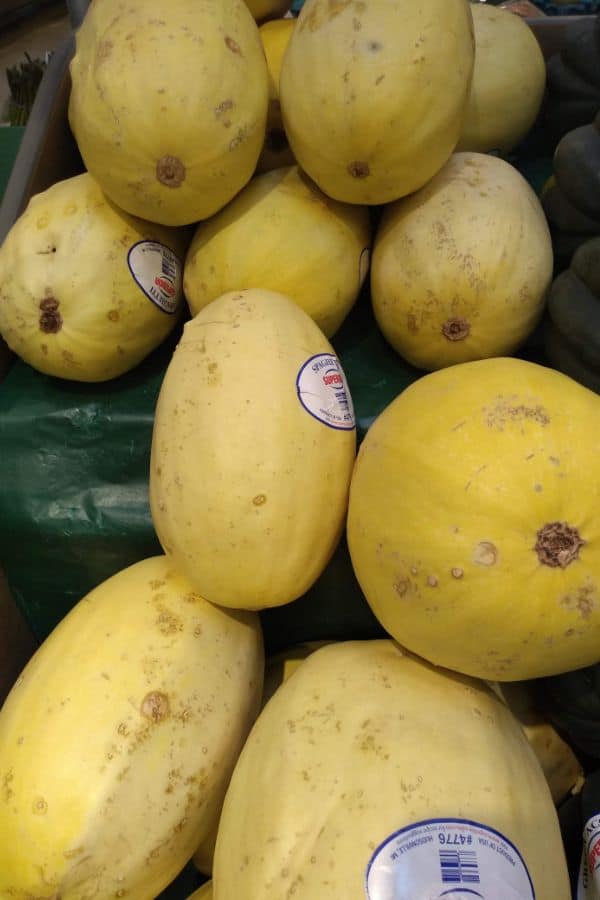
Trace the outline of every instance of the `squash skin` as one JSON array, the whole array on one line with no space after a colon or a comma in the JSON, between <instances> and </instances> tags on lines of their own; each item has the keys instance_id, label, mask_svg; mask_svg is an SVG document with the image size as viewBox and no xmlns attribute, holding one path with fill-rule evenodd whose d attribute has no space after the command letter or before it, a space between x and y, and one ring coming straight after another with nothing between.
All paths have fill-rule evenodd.
<instances>
[{"instance_id":1,"label":"squash skin","mask_svg":"<svg viewBox=\"0 0 600 900\"><path fill-rule=\"evenodd\" d=\"M328 197L296 166L279 169L254 178L226 208L197 228L187 254L184 272L184 291L193 315L224 293L241 288L260 288L282 293L294 300L316 323L327 337L331 337L338 329L354 304L367 274L371 240L369 214L366 208L337 203Z\"/></svg>"},{"instance_id":2,"label":"squash skin","mask_svg":"<svg viewBox=\"0 0 600 900\"><path fill-rule=\"evenodd\" d=\"M481 153L455 153L441 171L420 191L385 208L374 242L371 276L371 290L374 313L382 333L398 353L416 367L429 370L481 358L511 354L531 332L541 316L552 277L552 248L549 230L540 202L523 177L508 163Z\"/></svg>"},{"instance_id":3,"label":"squash skin","mask_svg":"<svg viewBox=\"0 0 600 900\"><path fill-rule=\"evenodd\" d=\"M546 80L546 64L539 44L533 32L523 19L502 8L475 3L472 8L476 49L474 71L464 124L456 149L483 152L494 150L506 153L516 146L532 127L538 115L543 99Z\"/></svg>"},{"instance_id":4,"label":"squash skin","mask_svg":"<svg viewBox=\"0 0 600 900\"><path fill-rule=\"evenodd\" d=\"M280 97L285 131L297 161L326 194L339 201L372 205L390 202L423 186L448 159L459 137L467 101L474 61L474 40L470 6L462 0L426 0L425 4L407 5L396 0L376 0L367 4L359 0L331 3L327 0L307 0L302 8L283 61L280 82Z\"/></svg>"},{"instance_id":5,"label":"squash skin","mask_svg":"<svg viewBox=\"0 0 600 900\"><path fill-rule=\"evenodd\" d=\"M308 411L298 397L296 382L300 371L314 355L333 353L331 346L315 323L290 299L274 292L252 289L226 294L203 308L187 325L167 371L158 399L151 452L150 501L155 529L165 551L208 601L236 608L262 609L288 603L305 593L324 569L342 535L356 443L353 411L346 411L347 425L331 427Z\"/></svg>"},{"instance_id":6,"label":"squash skin","mask_svg":"<svg viewBox=\"0 0 600 900\"><path fill-rule=\"evenodd\" d=\"M129 371L161 343L180 321L184 306L182 289L183 265L189 239L187 234L133 217L116 208L104 195L92 177L86 173L56 183L46 190L32 197L26 209L14 224L0 249L0 331L11 349L37 370L52 376L83 382L106 381ZM173 252L179 261L179 277L172 282L172 313L159 308L134 280L129 264L129 254L137 244L145 241L158 242Z\"/></svg>"},{"instance_id":7,"label":"squash skin","mask_svg":"<svg viewBox=\"0 0 600 900\"><path fill-rule=\"evenodd\" d=\"M558 144L554 155L553 166L557 183L570 201L587 216L597 221L600 220L600 112L594 123L579 127L567 133Z\"/></svg>"},{"instance_id":8,"label":"squash skin","mask_svg":"<svg viewBox=\"0 0 600 900\"><path fill-rule=\"evenodd\" d=\"M117 0L106 0L91 5L77 34L76 53L70 65L72 84L69 106L69 121L86 167L109 197L122 209L148 220L171 225L190 224L213 214L230 200L252 176L263 143L268 102L268 74L258 28L243 0L207 0L199 6L194 0L173 0L167 17L161 0L132 0L124 10Z\"/></svg>"},{"instance_id":9,"label":"squash skin","mask_svg":"<svg viewBox=\"0 0 600 900\"><path fill-rule=\"evenodd\" d=\"M545 324L544 341L546 354L553 366L596 392L600 392L600 236L583 241L573 254L569 267L555 278L549 293L548 304L548 319Z\"/></svg>"},{"instance_id":10,"label":"squash skin","mask_svg":"<svg viewBox=\"0 0 600 900\"><path fill-rule=\"evenodd\" d=\"M600 394L600 371L596 368L591 367L583 362L579 353L564 337L548 316L544 321L543 334L544 351L548 360L553 367L593 391Z\"/></svg>"},{"instance_id":11,"label":"squash skin","mask_svg":"<svg viewBox=\"0 0 600 900\"><path fill-rule=\"evenodd\" d=\"M373 424L361 446L352 479L347 526L349 548L355 572L371 608L388 633L405 646L434 663L475 676L498 681L525 680L588 665L600 660L600 526L596 514L600 490L595 474L600 442L600 397L556 371L517 359L490 359L450 367L419 379L392 402Z\"/></svg>"},{"instance_id":12,"label":"squash skin","mask_svg":"<svg viewBox=\"0 0 600 900\"><path fill-rule=\"evenodd\" d=\"M482 684L427 665L388 640L338 643L315 651L280 688L261 713L240 756L225 801L217 841L214 872L214 900L281 900L285 895L300 900L358 900L365 897L365 870L376 846L397 829L424 819L457 815L496 827L520 848L533 880L537 896L546 900L568 900L570 892L556 815L544 776L519 726L502 702ZM413 899L437 895L430 890Z\"/></svg>"},{"instance_id":13,"label":"squash skin","mask_svg":"<svg viewBox=\"0 0 600 900\"><path fill-rule=\"evenodd\" d=\"M0 772L4 789L0 798L0 896L22 900L63 897L67 900L122 896L145 900L167 886L184 866L200 840L216 830L222 800L234 762L258 710L262 688L264 657L259 621L251 614L219 610L200 598L163 557L153 557L129 567L95 588L65 617L27 665L0 712Z\"/></svg>"},{"instance_id":14,"label":"squash skin","mask_svg":"<svg viewBox=\"0 0 600 900\"><path fill-rule=\"evenodd\" d=\"M553 323L565 340L579 356L584 364L593 367L600 368L600 297L595 296L587 286L578 276L573 269L569 268L561 273L553 282L548 301L548 312Z\"/></svg>"},{"instance_id":15,"label":"squash skin","mask_svg":"<svg viewBox=\"0 0 600 900\"><path fill-rule=\"evenodd\" d=\"M548 88L544 116L545 124L550 138L555 144L570 130L588 124L600 109L600 80L598 76L600 69L600 19L596 16L568 22L560 52L553 55L547 62L547 76Z\"/></svg>"}]
</instances>

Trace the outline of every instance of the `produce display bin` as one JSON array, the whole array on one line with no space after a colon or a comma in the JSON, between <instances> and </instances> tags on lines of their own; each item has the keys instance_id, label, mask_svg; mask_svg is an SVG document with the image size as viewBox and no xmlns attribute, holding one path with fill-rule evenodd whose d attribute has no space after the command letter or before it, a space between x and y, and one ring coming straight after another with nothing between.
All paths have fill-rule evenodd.
<instances>
[{"instance_id":1,"label":"produce display bin","mask_svg":"<svg viewBox=\"0 0 600 900\"><path fill-rule=\"evenodd\" d=\"M39 544L17 546L20 536L15 537L10 559L3 560L16 607L0 576L0 627L5 633L4 662L0 672L0 702L27 657L77 599L102 578L138 558L160 552L150 521L147 499L147 481L152 413L163 373L178 332L136 369L107 387L60 382L41 376L13 357L0 340L0 447L3 427L20 416L29 416L33 424L28 448L6 448L11 463L4 473L17 473L18 464L25 468L44 451L43 441L61 427L68 428L66 442L76 433L93 451L102 417L113 417L115 444L100 448L106 457L117 452L117 442L129 440L128 406L143 396L145 405L135 435L144 435L142 444L132 450L115 498L109 498L112 474L105 481L106 494L101 495L102 465L98 457L98 492L72 496L74 520L82 509L94 508L88 520L90 552L99 566L89 566L83 542L70 555L69 529L59 516L46 518L51 490L61 490L61 477L76 464L65 444L65 458L52 469L57 479L48 483L45 497L40 483L32 492L31 504L44 512L39 521ZM79 173L84 167L68 124L67 111L70 86L69 63L75 49L73 36L58 46L44 75L0 206L0 244L32 196L60 180ZM323 578L299 605L268 611L262 616L267 648L273 651L304 640L336 638L341 621L344 637L374 637L383 633L363 600L349 568L347 549L343 542ZM360 439L370 425L374 384L380 392L376 413L419 374L397 358L381 337L374 339L365 324L363 309L340 333L340 355L347 373L354 365L353 395L357 409ZM567 25L583 17L542 17L528 20L546 58L560 49ZM522 161L521 170L538 189L551 170L551 152L535 155L540 142L539 135ZM190 866L162 897L174 900L187 896L202 879ZM44 572L54 563L59 575L52 594L43 595ZM132 546L131 558L111 556L116 541ZM531 358L539 358L540 348L535 334L522 353ZM345 605L323 603L323 598L341 593ZM63 403L59 416L51 407L59 390ZM35 571L28 572L27 592L22 590L20 580L27 566ZM84 4L70 14L74 25L83 14ZM365 357L377 358L377 368L369 372ZM34 635L23 625L23 616Z\"/></svg>"}]
</instances>

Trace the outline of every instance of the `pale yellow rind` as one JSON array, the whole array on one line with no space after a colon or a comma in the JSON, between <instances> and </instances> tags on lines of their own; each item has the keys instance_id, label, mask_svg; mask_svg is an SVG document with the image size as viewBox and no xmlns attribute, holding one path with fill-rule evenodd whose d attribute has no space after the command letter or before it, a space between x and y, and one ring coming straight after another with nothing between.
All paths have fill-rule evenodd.
<instances>
[{"instance_id":1,"label":"pale yellow rind","mask_svg":"<svg viewBox=\"0 0 600 900\"><path fill-rule=\"evenodd\" d=\"M259 708L264 662L260 626L255 615L221 610L204 601L162 556L137 563L104 582L77 604L39 649L18 679L0 714L0 896L17 900L88 900L92 897L123 897L140 900L155 896L175 878L200 842L216 830L224 793L235 761Z\"/></svg>"},{"instance_id":2,"label":"pale yellow rind","mask_svg":"<svg viewBox=\"0 0 600 900\"><path fill-rule=\"evenodd\" d=\"M327 337L331 337L338 329L355 302L368 270L371 237L368 209L330 200L297 166L280 169L255 177L229 205L208 221L198 226L186 258L184 274L184 292L193 315L226 292L248 288L260 288L278 292L290 297L313 319Z\"/></svg>"},{"instance_id":3,"label":"pale yellow rind","mask_svg":"<svg viewBox=\"0 0 600 900\"><path fill-rule=\"evenodd\" d=\"M388 203L419 188L435 174L447 160L458 141L466 108L474 58L474 41L470 4L464 0L425 0L419 3L407 3L402 0L308 0L302 8L283 60L280 82L280 97L285 130L298 163L329 196L341 201L368 204Z\"/></svg>"},{"instance_id":4,"label":"pale yellow rind","mask_svg":"<svg viewBox=\"0 0 600 900\"><path fill-rule=\"evenodd\" d=\"M296 379L302 367L315 355L333 353L330 344L312 320L290 299L270 291L248 290L224 295L201 310L185 327L183 337L168 368L159 395L153 433L150 478L150 502L155 529L165 551L208 600L227 606L258 609L288 603L307 591L325 567L338 542L344 525L349 482L355 455L355 431L331 427L307 411L297 395Z\"/></svg>"},{"instance_id":5,"label":"pale yellow rind","mask_svg":"<svg viewBox=\"0 0 600 900\"><path fill-rule=\"evenodd\" d=\"M375 239L371 272L371 291L374 312L379 326L387 340L407 361L420 368L431 370L471 360L512 354L533 330L543 312L546 295L553 273L552 243L546 218L537 196L519 172L504 160L478 153L457 153L427 185L410 197L397 201L385 210Z\"/></svg>"},{"instance_id":6,"label":"pale yellow rind","mask_svg":"<svg viewBox=\"0 0 600 900\"><path fill-rule=\"evenodd\" d=\"M457 149L485 152L493 150L508 152L524 137L534 124L542 103L546 80L546 66L542 51L533 31L523 19L508 10L482 3L473 3L472 10L475 39L475 64L466 115Z\"/></svg>"},{"instance_id":7,"label":"pale yellow rind","mask_svg":"<svg viewBox=\"0 0 600 900\"><path fill-rule=\"evenodd\" d=\"M360 900L365 897L365 874L375 848L400 828L429 818L452 817L474 820L499 831L519 849L531 876L537 897L547 900L570 900L569 881L556 813L541 769L523 733L506 706L483 684L433 667L400 650L391 640L334 644L315 651L280 688L261 713L241 753L228 790L219 827L214 865L214 900L278 900L288 896L298 900Z\"/></svg>"},{"instance_id":8,"label":"pale yellow rind","mask_svg":"<svg viewBox=\"0 0 600 900\"><path fill-rule=\"evenodd\" d=\"M36 369L50 375L78 381L93 382L111 379L133 368L163 340L178 322L184 305L181 284L184 260L189 238L185 233L141 220L120 211L105 197L92 177L86 173L57 183L45 191L32 197L26 209L13 225L0 249L0 332L11 349ZM134 279L128 265L128 253L136 243L145 240L157 241L172 250L180 261L180 278L175 313L165 312L151 300ZM58 330L44 330L42 318L51 319L54 302L61 322Z\"/></svg>"},{"instance_id":9,"label":"pale yellow rind","mask_svg":"<svg viewBox=\"0 0 600 900\"><path fill-rule=\"evenodd\" d=\"M188 224L207 217L225 205L251 178L262 146L268 105L268 74L258 28L243 0L172 0L167 11L160 0L131 0L126 7L117 0L104 0L91 5L77 34L76 53L71 64L72 87L68 118L86 166L113 201L126 211L150 220L173 225Z\"/></svg>"},{"instance_id":10,"label":"pale yellow rind","mask_svg":"<svg viewBox=\"0 0 600 900\"><path fill-rule=\"evenodd\" d=\"M600 498L597 464L600 451L600 397L554 370L513 358L462 363L423 377L400 394L375 421L360 449L352 479L347 527L348 541L354 569L368 602L385 629L403 645L436 664L490 680L525 680L600 662L600 522L597 514ZM536 548L539 531L557 521L575 530L584 544L566 567L546 565Z\"/></svg>"}]
</instances>

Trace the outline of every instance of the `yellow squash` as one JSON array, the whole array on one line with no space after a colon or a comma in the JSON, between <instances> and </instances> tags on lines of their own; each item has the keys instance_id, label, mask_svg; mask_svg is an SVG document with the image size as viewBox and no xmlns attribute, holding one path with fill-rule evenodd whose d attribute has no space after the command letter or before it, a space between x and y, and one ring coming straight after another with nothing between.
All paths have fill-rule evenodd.
<instances>
[{"instance_id":1,"label":"yellow squash","mask_svg":"<svg viewBox=\"0 0 600 900\"><path fill-rule=\"evenodd\" d=\"M283 293L295 301L317 324L328 338L334 334L355 302L369 268L370 236L369 214L366 208L339 203L328 198L297 166L279 169L254 178L226 208L197 228L186 258L184 273L184 291L193 315L224 293L245 288L260 288Z\"/></svg>"},{"instance_id":2,"label":"yellow squash","mask_svg":"<svg viewBox=\"0 0 600 900\"><path fill-rule=\"evenodd\" d=\"M440 897L452 887L471 888L489 900L542 900L570 900L569 882L555 809L542 771L522 731L509 710L484 684L431 666L386 640L334 644L315 651L278 690L259 716L239 758L228 789L219 826L214 864L214 900L316 900L388 900L429 900ZM461 877L450 881L450 872Z\"/></svg>"},{"instance_id":3,"label":"yellow squash","mask_svg":"<svg viewBox=\"0 0 600 900\"><path fill-rule=\"evenodd\" d=\"M514 358L498 358L452 366L419 379L396 398L375 421L361 447L352 479L347 529L353 567L370 606L385 629L403 645L436 664L490 680L523 680L579 668L600 661L600 482L596 474L600 447L600 397L554 370Z\"/></svg>"},{"instance_id":4,"label":"yellow squash","mask_svg":"<svg viewBox=\"0 0 600 900\"><path fill-rule=\"evenodd\" d=\"M12 350L40 372L63 378L92 383L114 378L135 366L168 335L178 321L183 307L182 281L184 256L190 239L184 232L156 225L123 213L106 198L88 173L61 181L33 197L8 234L0 250L0 332Z\"/></svg>"},{"instance_id":5,"label":"yellow squash","mask_svg":"<svg viewBox=\"0 0 600 900\"><path fill-rule=\"evenodd\" d=\"M218 609L199 597L163 556L142 561L113 576L82 599L52 633L25 668L0 713L0 897L15 900L85 900L118 897L143 900L156 896L182 869L200 841L215 833L223 797L234 763L256 715L261 694L264 660L260 627L255 615Z\"/></svg>"},{"instance_id":6,"label":"yellow squash","mask_svg":"<svg viewBox=\"0 0 600 900\"><path fill-rule=\"evenodd\" d=\"M262 172L283 166L292 165L295 160L289 145L283 124L279 95L279 81L283 57L296 22L296 17L272 19L262 25L259 30L265 53L269 75L269 103L264 145L258 162L257 171Z\"/></svg>"},{"instance_id":7,"label":"yellow squash","mask_svg":"<svg viewBox=\"0 0 600 900\"><path fill-rule=\"evenodd\" d=\"M327 339L311 319L292 300L278 293L255 289L226 294L209 304L188 323L161 385L154 426L150 478L150 499L154 525L165 552L208 600L228 607L257 609L285 604L305 593L325 567L340 538L345 519L349 482L355 455L355 419L344 373Z\"/></svg>"},{"instance_id":8,"label":"yellow squash","mask_svg":"<svg viewBox=\"0 0 600 900\"><path fill-rule=\"evenodd\" d=\"M283 59L280 81L280 100L286 134L298 163L329 196L341 201L368 204L383 204L417 190L439 170L452 153L461 132L473 68L474 42L470 4L464 0L423 0L417 4L396 0L305 0Z\"/></svg>"},{"instance_id":9,"label":"yellow squash","mask_svg":"<svg viewBox=\"0 0 600 900\"><path fill-rule=\"evenodd\" d=\"M167 13L161 0L104 0L91 4L76 37L76 52L71 64L72 89L70 95L69 120L87 169L93 174L109 197L124 210L149 220L174 225L188 224L211 215L227 203L252 176L263 143L268 102L268 74L258 28L243 0L171 0Z\"/></svg>"},{"instance_id":10,"label":"yellow squash","mask_svg":"<svg viewBox=\"0 0 600 900\"><path fill-rule=\"evenodd\" d=\"M432 370L464 361L511 354L531 332L541 316L553 269L552 241L542 207L533 190L515 168L499 158L477 153L457 153L423 189L385 209L375 240L371 273L372 301L376 319L387 340L407 360L417 367Z\"/></svg>"},{"instance_id":11,"label":"yellow squash","mask_svg":"<svg viewBox=\"0 0 600 900\"><path fill-rule=\"evenodd\" d=\"M493 151L508 152L524 137L534 124L542 103L546 81L546 65L542 51L533 31L521 17L501 8L484 3L473 3L472 10L475 39L475 65L466 116L457 149L484 152Z\"/></svg>"}]
</instances>

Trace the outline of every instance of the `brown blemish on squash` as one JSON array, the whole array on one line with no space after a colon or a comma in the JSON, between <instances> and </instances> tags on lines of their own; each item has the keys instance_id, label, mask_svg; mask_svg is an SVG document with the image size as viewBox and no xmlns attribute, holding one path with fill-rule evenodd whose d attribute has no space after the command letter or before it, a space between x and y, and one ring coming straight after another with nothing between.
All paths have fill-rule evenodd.
<instances>
[{"instance_id":1,"label":"brown blemish on squash","mask_svg":"<svg viewBox=\"0 0 600 900\"><path fill-rule=\"evenodd\" d=\"M41 311L39 319L40 330L51 335L57 333L61 330L63 322L61 314L58 310L59 302L54 296L47 296L38 304Z\"/></svg>"},{"instance_id":2,"label":"brown blemish on squash","mask_svg":"<svg viewBox=\"0 0 600 900\"><path fill-rule=\"evenodd\" d=\"M113 309L108 312L107 316L109 320L115 322L119 320L119 312L117 309Z\"/></svg>"},{"instance_id":3,"label":"brown blemish on squash","mask_svg":"<svg viewBox=\"0 0 600 900\"><path fill-rule=\"evenodd\" d=\"M369 51L375 53L381 50L383 46L381 42L374 40L370 40L367 45Z\"/></svg>"},{"instance_id":4,"label":"brown blemish on squash","mask_svg":"<svg viewBox=\"0 0 600 900\"><path fill-rule=\"evenodd\" d=\"M451 569L451 574L453 578L458 579L462 578L464 573L464 569L457 567L455 567Z\"/></svg>"},{"instance_id":5,"label":"brown blemish on squash","mask_svg":"<svg viewBox=\"0 0 600 900\"><path fill-rule=\"evenodd\" d=\"M257 494L253 499L252 501L254 506L261 506L265 504L267 499L267 498L266 494L262 493L261 494Z\"/></svg>"},{"instance_id":6,"label":"brown blemish on squash","mask_svg":"<svg viewBox=\"0 0 600 900\"><path fill-rule=\"evenodd\" d=\"M347 166L347 170L353 178L367 178L370 174L370 170L369 166L366 162L362 161L353 161Z\"/></svg>"},{"instance_id":7,"label":"brown blemish on squash","mask_svg":"<svg viewBox=\"0 0 600 900\"><path fill-rule=\"evenodd\" d=\"M167 695L158 691L152 691L145 696L140 707L140 711L143 716L150 719L156 723L160 722L169 716L170 710L169 700Z\"/></svg>"},{"instance_id":8,"label":"brown blemish on squash","mask_svg":"<svg viewBox=\"0 0 600 900\"><path fill-rule=\"evenodd\" d=\"M242 50L239 45L234 39L227 35L224 39L226 45L234 54L238 55L243 56Z\"/></svg>"},{"instance_id":9,"label":"brown blemish on squash","mask_svg":"<svg viewBox=\"0 0 600 900\"><path fill-rule=\"evenodd\" d=\"M414 334L418 332L418 328L416 316L412 312L407 315L407 327L410 332Z\"/></svg>"},{"instance_id":10,"label":"brown blemish on squash","mask_svg":"<svg viewBox=\"0 0 600 900\"><path fill-rule=\"evenodd\" d=\"M233 151L246 139L247 135L247 129L244 127L239 129L235 137L230 141L229 146L229 152Z\"/></svg>"},{"instance_id":11,"label":"brown blemish on squash","mask_svg":"<svg viewBox=\"0 0 600 900\"><path fill-rule=\"evenodd\" d=\"M461 317L451 317L442 325L441 332L447 340L454 342L463 340L470 334L470 325L468 321Z\"/></svg>"},{"instance_id":12,"label":"brown blemish on squash","mask_svg":"<svg viewBox=\"0 0 600 900\"><path fill-rule=\"evenodd\" d=\"M431 587L436 587L438 584L438 580L435 576L431 575L427 577L427 584Z\"/></svg>"},{"instance_id":13,"label":"brown blemish on squash","mask_svg":"<svg viewBox=\"0 0 600 900\"><path fill-rule=\"evenodd\" d=\"M111 56L114 45L110 39L104 39L99 42L97 50L97 59L98 63L102 63Z\"/></svg>"},{"instance_id":14,"label":"brown blemish on squash","mask_svg":"<svg viewBox=\"0 0 600 900\"><path fill-rule=\"evenodd\" d=\"M300 31L307 27L313 32L329 21L341 14L347 7L351 5L352 0L326 0L326 2L312 6L309 14L304 17L300 17L298 24ZM364 4L357 4L354 5L357 12L362 12L364 9Z\"/></svg>"},{"instance_id":15,"label":"brown blemish on squash","mask_svg":"<svg viewBox=\"0 0 600 900\"><path fill-rule=\"evenodd\" d=\"M233 100L228 99L223 101L215 107L214 113L216 118L218 118L224 113L232 109L234 105Z\"/></svg>"},{"instance_id":16,"label":"brown blemish on squash","mask_svg":"<svg viewBox=\"0 0 600 900\"><path fill-rule=\"evenodd\" d=\"M578 557L580 548L585 545L585 541L581 538L577 529L570 526L565 522L552 522L543 526L536 534L536 543L534 547L540 563L547 566L565 568Z\"/></svg>"},{"instance_id":17,"label":"brown blemish on squash","mask_svg":"<svg viewBox=\"0 0 600 900\"><path fill-rule=\"evenodd\" d=\"M47 813L48 807L47 801L42 797L37 797L34 801L32 805L32 811L34 815L44 815Z\"/></svg>"},{"instance_id":18,"label":"brown blemish on squash","mask_svg":"<svg viewBox=\"0 0 600 900\"><path fill-rule=\"evenodd\" d=\"M543 426L550 424L550 417L546 409L539 404L530 406L522 403L515 403L516 396L506 397L499 394L493 407L482 407L487 426L504 432L504 425L522 423L527 420Z\"/></svg>"},{"instance_id":19,"label":"brown blemish on squash","mask_svg":"<svg viewBox=\"0 0 600 900\"><path fill-rule=\"evenodd\" d=\"M583 619L588 619L597 605L598 595L595 583L590 580L580 586L575 592L566 595L560 600L561 604L571 610L577 610Z\"/></svg>"},{"instance_id":20,"label":"brown blemish on squash","mask_svg":"<svg viewBox=\"0 0 600 900\"><path fill-rule=\"evenodd\" d=\"M397 594L401 597L405 596L408 591L410 586L410 582L406 579L400 579L394 583L393 587Z\"/></svg>"},{"instance_id":21,"label":"brown blemish on squash","mask_svg":"<svg viewBox=\"0 0 600 900\"><path fill-rule=\"evenodd\" d=\"M476 564L486 566L492 566L497 562L498 552L496 547L492 542L486 541L482 541L477 544L474 550L473 556L473 560Z\"/></svg>"},{"instance_id":22,"label":"brown blemish on squash","mask_svg":"<svg viewBox=\"0 0 600 900\"><path fill-rule=\"evenodd\" d=\"M177 157L169 155L165 155L158 160L156 167L156 177L159 182L169 188L177 188L182 184L186 176L186 169L181 160Z\"/></svg>"},{"instance_id":23,"label":"brown blemish on squash","mask_svg":"<svg viewBox=\"0 0 600 900\"><path fill-rule=\"evenodd\" d=\"M183 630L183 626L181 620L169 609L165 606L161 605L159 607L159 613L156 620L156 624L163 635L168 636L174 634Z\"/></svg>"}]
</instances>

